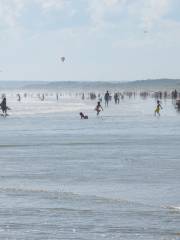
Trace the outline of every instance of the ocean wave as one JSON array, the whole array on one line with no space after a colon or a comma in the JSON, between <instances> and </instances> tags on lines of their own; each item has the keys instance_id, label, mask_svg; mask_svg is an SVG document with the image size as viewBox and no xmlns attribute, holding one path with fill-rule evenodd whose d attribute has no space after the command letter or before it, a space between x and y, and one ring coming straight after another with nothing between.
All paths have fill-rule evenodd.
<instances>
[{"instance_id":1,"label":"ocean wave","mask_svg":"<svg viewBox=\"0 0 180 240\"><path fill-rule=\"evenodd\" d=\"M172 210L179 211L180 213L180 206L166 206L165 208Z\"/></svg>"},{"instance_id":2,"label":"ocean wave","mask_svg":"<svg viewBox=\"0 0 180 240\"><path fill-rule=\"evenodd\" d=\"M69 199L83 200L88 199L94 201L98 203L102 203L109 204L107 203L116 204L121 204L134 205L143 206L146 204L130 200L106 196L101 196L99 195L82 193L67 191L43 189L29 188L23 188L9 187L3 188L5 187L0 187L0 192L2 193L22 195L27 194L44 194L49 196L47 197L52 197L57 198L59 197Z\"/></svg>"},{"instance_id":3,"label":"ocean wave","mask_svg":"<svg viewBox=\"0 0 180 240\"><path fill-rule=\"evenodd\" d=\"M61 143L53 142L44 143L30 144L0 144L0 148L7 148L24 147L38 147L55 146L79 146L83 145L98 146L110 146L119 145L124 143L125 145L125 141L115 141L109 142L111 141L105 142L99 142L95 141L93 142L65 142ZM128 141L130 142L129 139Z\"/></svg>"}]
</instances>

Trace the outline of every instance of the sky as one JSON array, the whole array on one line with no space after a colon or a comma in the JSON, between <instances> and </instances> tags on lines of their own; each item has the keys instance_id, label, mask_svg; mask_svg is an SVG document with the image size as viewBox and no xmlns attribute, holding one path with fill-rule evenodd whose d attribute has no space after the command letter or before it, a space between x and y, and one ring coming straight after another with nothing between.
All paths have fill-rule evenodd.
<instances>
[{"instance_id":1,"label":"sky","mask_svg":"<svg viewBox=\"0 0 180 240\"><path fill-rule=\"evenodd\" d=\"M34 80L57 81L77 80L88 81L124 81L163 78L180 78L180 69L179 65L180 53L180 0L0 0L0 80ZM65 62L60 61L62 56L66 58Z\"/></svg>"}]
</instances>

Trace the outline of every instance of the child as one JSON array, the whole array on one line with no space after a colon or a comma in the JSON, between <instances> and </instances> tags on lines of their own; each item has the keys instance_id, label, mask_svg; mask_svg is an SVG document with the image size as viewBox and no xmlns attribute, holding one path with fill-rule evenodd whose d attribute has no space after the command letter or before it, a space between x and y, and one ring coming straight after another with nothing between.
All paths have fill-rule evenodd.
<instances>
[{"instance_id":1,"label":"child","mask_svg":"<svg viewBox=\"0 0 180 240\"><path fill-rule=\"evenodd\" d=\"M157 100L157 106L155 110L155 117L157 113L160 117L160 109L163 109L161 105L159 100Z\"/></svg>"},{"instance_id":2,"label":"child","mask_svg":"<svg viewBox=\"0 0 180 240\"><path fill-rule=\"evenodd\" d=\"M101 111L102 110L103 112L103 109L100 103L101 102L98 102L96 107L95 110L97 113L97 117Z\"/></svg>"},{"instance_id":3,"label":"child","mask_svg":"<svg viewBox=\"0 0 180 240\"><path fill-rule=\"evenodd\" d=\"M83 114L81 111L80 114L81 119L88 119L88 116Z\"/></svg>"}]
</instances>

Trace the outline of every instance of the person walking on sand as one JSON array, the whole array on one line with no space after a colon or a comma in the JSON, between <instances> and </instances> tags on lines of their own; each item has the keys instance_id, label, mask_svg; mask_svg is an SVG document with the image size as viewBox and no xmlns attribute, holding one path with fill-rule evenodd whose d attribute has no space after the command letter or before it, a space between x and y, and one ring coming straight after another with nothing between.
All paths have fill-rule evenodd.
<instances>
[{"instance_id":1,"label":"person walking on sand","mask_svg":"<svg viewBox=\"0 0 180 240\"><path fill-rule=\"evenodd\" d=\"M160 116L160 109L163 109L161 105L159 100L157 100L157 106L155 110L155 117L158 113L158 116Z\"/></svg>"},{"instance_id":2,"label":"person walking on sand","mask_svg":"<svg viewBox=\"0 0 180 240\"><path fill-rule=\"evenodd\" d=\"M99 114L102 110L103 112L103 109L100 103L101 102L98 102L96 107L95 110L97 112L97 116L99 116Z\"/></svg>"}]
</instances>

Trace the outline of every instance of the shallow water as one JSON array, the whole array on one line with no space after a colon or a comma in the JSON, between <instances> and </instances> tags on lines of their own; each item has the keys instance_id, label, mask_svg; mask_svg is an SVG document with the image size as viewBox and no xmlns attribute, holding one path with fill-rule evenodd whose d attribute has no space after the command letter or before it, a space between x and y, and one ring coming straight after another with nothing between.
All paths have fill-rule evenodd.
<instances>
[{"instance_id":1,"label":"shallow water","mask_svg":"<svg viewBox=\"0 0 180 240\"><path fill-rule=\"evenodd\" d=\"M180 239L180 153L179 149L180 135L180 116L174 108L170 99L162 103L164 108L160 118L152 116L155 104L154 99L143 100L139 99L126 99L118 105L110 104L109 108L105 108L101 116L97 118L94 111L96 102L85 101L67 98L61 99L57 102L52 99L41 102L35 99L25 100L19 103L9 96L9 105L12 109L8 118L0 118L0 170L0 239L86 239L90 240L97 239L145 239L149 240L160 239L164 240L175 239ZM79 120L78 112L86 110L89 120Z\"/></svg>"}]
</instances>

